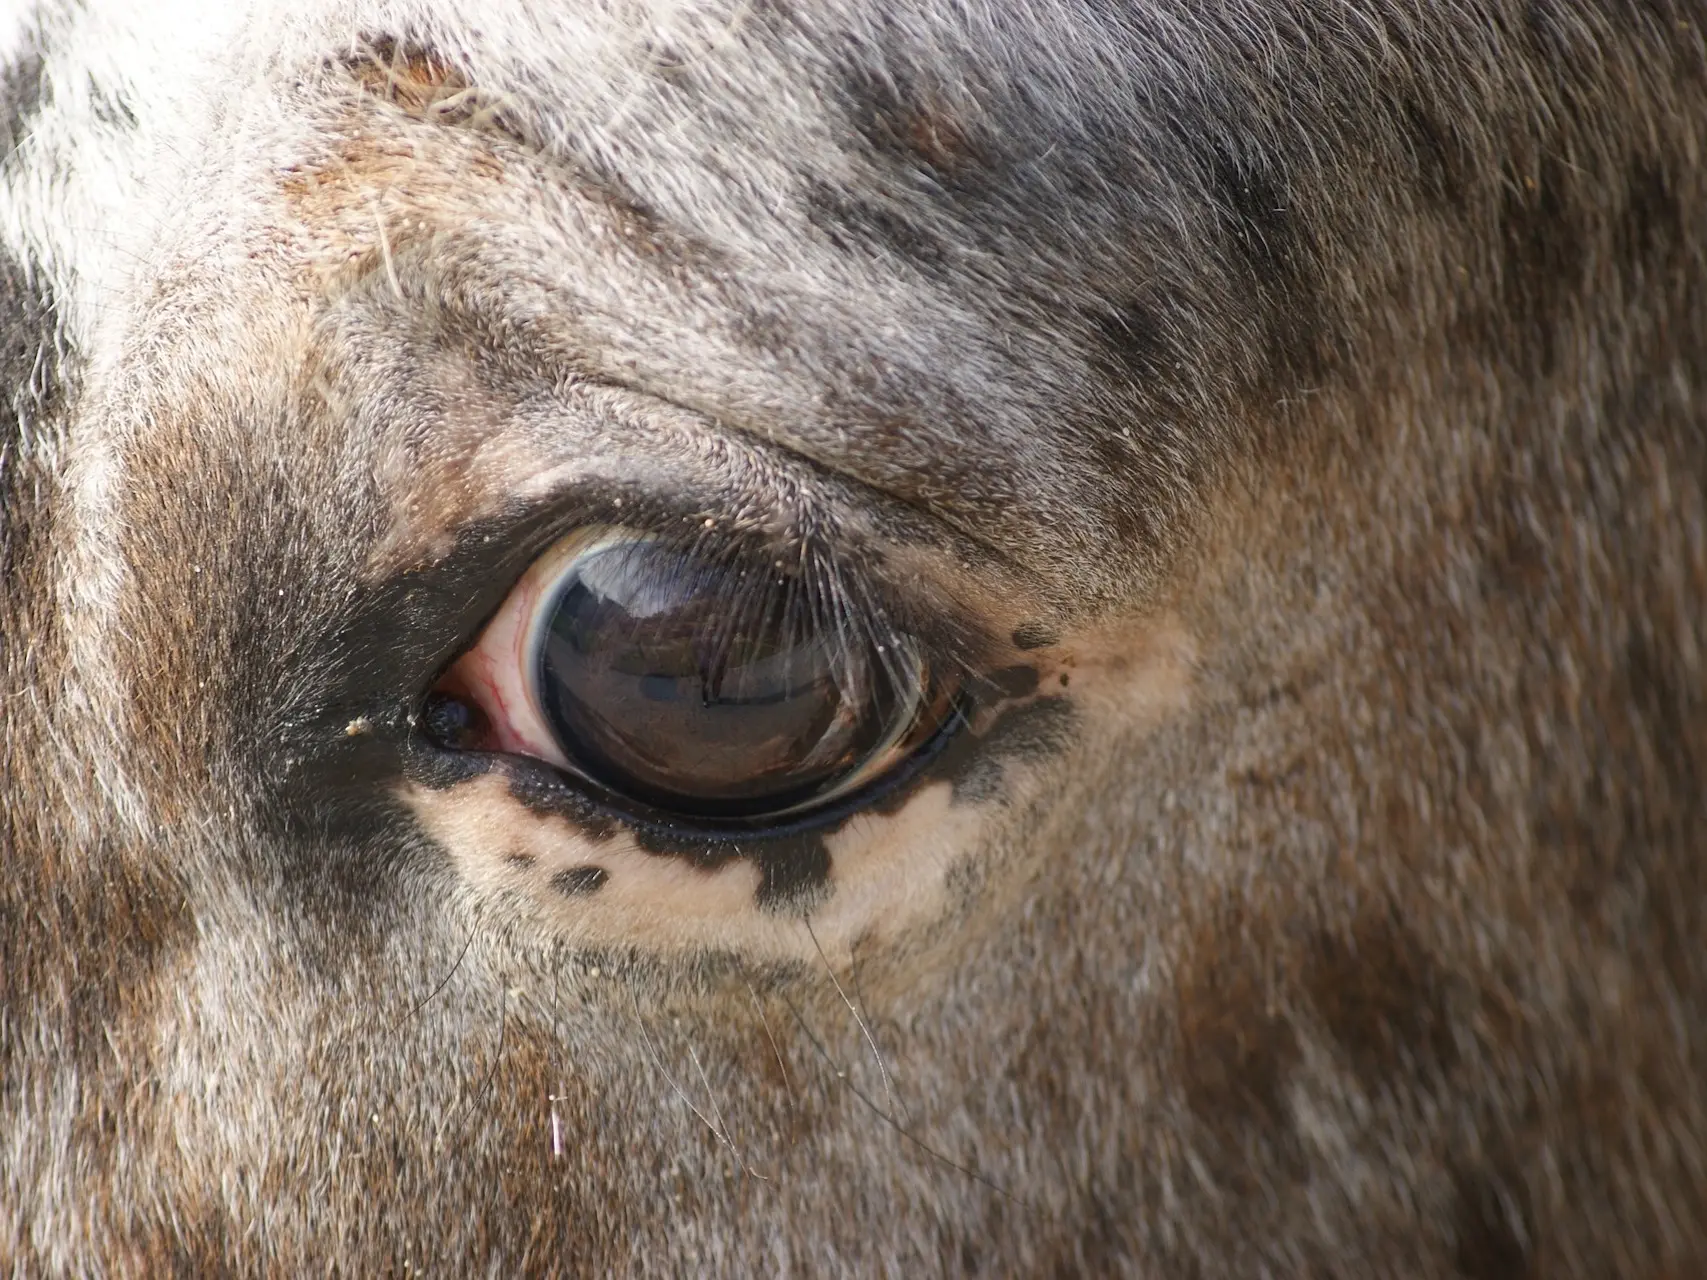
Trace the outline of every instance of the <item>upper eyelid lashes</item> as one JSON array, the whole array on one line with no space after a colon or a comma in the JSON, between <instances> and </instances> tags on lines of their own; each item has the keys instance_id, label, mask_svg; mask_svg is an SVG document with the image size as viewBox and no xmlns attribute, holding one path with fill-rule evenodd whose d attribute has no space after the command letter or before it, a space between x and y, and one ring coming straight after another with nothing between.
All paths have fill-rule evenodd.
<instances>
[{"instance_id":1,"label":"upper eyelid lashes","mask_svg":"<svg viewBox=\"0 0 1707 1280\"><path fill-rule=\"evenodd\" d=\"M925 599L910 596L904 584L870 571L859 549L847 555L826 532L770 536L751 519L752 494L737 495L744 513L735 513L733 503L714 509L705 492L682 484L660 489L629 479L619 482L590 477L574 479L495 521L483 521L465 530L450 558L476 571L503 592L476 616L464 619L464 649L503 605L531 567L555 545L578 530L597 525L622 526L657 538L664 547L719 565L749 563L809 584L816 597L835 608L839 621L846 621L854 609L862 611L883 630L910 635L932 663L976 678L979 652L995 648L997 638L976 619L946 615Z\"/></svg>"}]
</instances>

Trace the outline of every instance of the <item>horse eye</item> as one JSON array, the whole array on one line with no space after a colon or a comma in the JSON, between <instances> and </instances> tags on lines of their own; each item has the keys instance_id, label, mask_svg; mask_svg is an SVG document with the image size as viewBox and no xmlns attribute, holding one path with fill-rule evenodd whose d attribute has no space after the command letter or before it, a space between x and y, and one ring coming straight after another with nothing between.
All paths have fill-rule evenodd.
<instances>
[{"instance_id":1,"label":"horse eye","mask_svg":"<svg viewBox=\"0 0 1707 1280\"><path fill-rule=\"evenodd\" d=\"M837 604L768 559L738 556L713 560L643 531L602 525L578 531L557 545L528 574L463 664L461 686L495 723L492 747L541 755L615 799L670 818L744 824L797 816L854 795L888 777L949 730L957 690L934 674L919 642Z\"/></svg>"}]
</instances>

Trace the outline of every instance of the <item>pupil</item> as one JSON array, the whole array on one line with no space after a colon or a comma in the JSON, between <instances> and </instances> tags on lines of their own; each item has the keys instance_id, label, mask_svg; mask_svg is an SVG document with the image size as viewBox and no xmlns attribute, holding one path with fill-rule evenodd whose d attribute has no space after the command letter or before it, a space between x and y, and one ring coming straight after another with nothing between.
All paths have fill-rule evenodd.
<instances>
[{"instance_id":1,"label":"pupil","mask_svg":"<svg viewBox=\"0 0 1707 1280\"><path fill-rule=\"evenodd\" d=\"M581 768L613 789L665 808L710 817L746 816L804 803L859 765L883 740L893 706L864 651L851 654L810 622L798 587L736 566L720 568L642 539L624 539L590 547L569 569L547 613L538 643L539 702L565 753Z\"/></svg>"}]
</instances>

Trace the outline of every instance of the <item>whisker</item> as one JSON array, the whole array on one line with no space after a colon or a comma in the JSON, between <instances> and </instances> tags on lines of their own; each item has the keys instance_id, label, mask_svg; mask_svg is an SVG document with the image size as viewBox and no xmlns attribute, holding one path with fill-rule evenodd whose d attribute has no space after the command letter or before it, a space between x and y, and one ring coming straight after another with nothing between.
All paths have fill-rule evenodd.
<instances>
[{"instance_id":1,"label":"whisker","mask_svg":"<svg viewBox=\"0 0 1707 1280\"><path fill-rule=\"evenodd\" d=\"M806 916L803 921L836 991L853 1016L858 1027L872 1052L882 1079L891 1114L896 1110L896 1101L889 1074L882 1055L859 1009L848 996L837 978L810 923L810 917Z\"/></svg>"},{"instance_id":2,"label":"whisker","mask_svg":"<svg viewBox=\"0 0 1707 1280\"><path fill-rule=\"evenodd\" d=\"M451 968L433 989L388 1029L388 1034L396 1032L417 1015L435 998L443 992L460 968L468 953L472 943L473 931L470 931L456 960Z\"/></svg>"},{"instance_id":3,"label":"whisker","mask_svg":"<svg viewBox=\"0 0 1707 1280\"><path fill-rule=\"evenodd\" d=\"M637 994L629 991L634 1004L636 1018L646 1047L655 1064L672 1089L681 1100L718 1140L728 1147L743 1171L751 1173L734 1144L718 1125L695 1104L668 1069L652 1037L641 1010ZM699 1066L697 1057L689 1046L690 1056L694 1056L695 1066ZM762 1180L768 1180L756 1174L752 1174Z\"/></svg>"},{"instance_id":4,"label":"whisker","mask_svg":"<svg viewBox=\"0 0 1707 1280\"><path fill-rule=\"evenodd\" d=\"M390 242L385 227L381 210L377 200L372 200L370 205L376 224L383 265L394 296L400 300L404 297L394 264Z\"/></svg>"},{"instance_id":5,"label":"whisker","mask_svg":"<svg viewBox=\"0 0 1707 1280\"><path fill-rule=\"evenodd\" d=\"M901 1137L929 1156L999 1195L1011 1203L1033 1214L1042 1212L1038 1206L1014 1193L981 1172L956 1160L932 1146L884 1111L837 1066L834 1059L805 1021L798 1008L785 995L781 997L805 1035L822 1058L835 1072L837 1077L856 1098Z\"/></svg>"},{"instance_id":6,"label":"whisker","mask_svg":"<svg viewBox=\"0 0 1707 1280\"><path fill-rule=\"evenodd\" d=\"M506 1043L508 989L507 985L500 988L500 1022L498 1039L490 1065L480 1085L469 1097L453 1121L441 1127L435 1137L435 1147L442 1143L445 1132L453 1124L459 1129L472 1112L475 1104L492 1084Z\"/></svg>"},{"instance_id":7,"label":"whisker","mask_svg":"<svg viewBox=\"0 0 1707 1280\"><path fill-rule=\"evenodd\" d=\"M708 1101L721 1132L723 1139L730 1148L742 1170L750 1176L762 1181L769 1181L769 1178L759 1174L746 1162L742 1154L733 1141L732 1131L724 1120L716 1100L716 1093L692 1044L687 1044L686 1048L700 1078L707 1091Z\"/></svg>"},{"instance_id":8,"label":"whisker","mask_svg":"<svg viewBox=\"0 0 1707 1280\"><path fill-rule=\"evenodd\" d=\"M850 979L854 989L854 997L862 1007L866 1003L860 986L857 961L855 954L857 939L849 944L850 972ZM904 1097L896 1093L892 1104L898 1106L902 1115L911 1123L911 1116Z\"/></svg>"},{"instance_id":9,"label":"whisker","mask_svg":"<svg viewBox=\"0 0 1707 1280\"><path fill-rule=\"evenodd\" d=\"M748 986L751 998L781 1071L789 1097L790 1108L798 1108L798 1100L785 1061L768 1020L762 1004L750 979L746 977L743 966L743 976Z\"/></svg>"}]
</instances>

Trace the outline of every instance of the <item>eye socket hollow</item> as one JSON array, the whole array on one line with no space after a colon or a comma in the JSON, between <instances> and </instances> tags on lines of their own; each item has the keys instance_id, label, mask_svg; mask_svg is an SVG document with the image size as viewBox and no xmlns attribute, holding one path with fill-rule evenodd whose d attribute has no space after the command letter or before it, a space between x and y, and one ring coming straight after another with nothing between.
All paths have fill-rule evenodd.
<instances>
[{"instance_id":1,"label":"eye socket hollow","mask_svg":"<svg viewBox=\"0 0 1707 1280\"><path fill-rule=\"evenodd\" d=\"M935 675L920 643L877 618L849 609L844 593L816 590L814 578L792 575L766 557L738 555L714 558L638 529L594 525L571 534L539 559L470 656L502 719L507 708L521 728L502 727L498 745L544 756L610 796L663 817L746 827L799 818L861 792L892 774L944 732L955 711L957 687Z\"/></svg>"}]
</instances>

